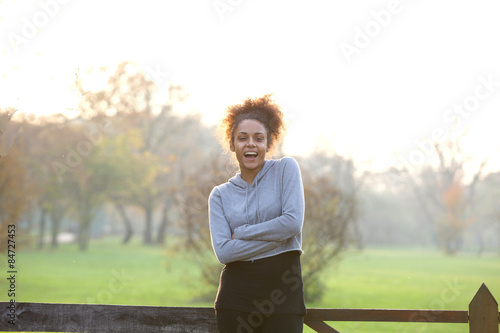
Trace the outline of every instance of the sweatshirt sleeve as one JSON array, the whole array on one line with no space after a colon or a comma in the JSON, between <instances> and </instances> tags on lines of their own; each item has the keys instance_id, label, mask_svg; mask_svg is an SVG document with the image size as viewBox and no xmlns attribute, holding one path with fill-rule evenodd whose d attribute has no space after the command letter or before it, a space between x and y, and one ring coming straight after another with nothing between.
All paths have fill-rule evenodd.
<instances>
[{"instance_id":1,"label":"sweatshirt sleeve","mask_svg":"<svg viewBox=\"0 0 500 333\"><path fill-rule=\"evenodd\" d=\"M271 241L249 240L231 239L232 234L231 229L224 214L220 193L218 189L214 188L209 197L209 221L212 245L216 256L220 263L225 264L235 261L246 260L251 258L261 253L277 248L280 244L279 242Z\"/></svg>"},{"instance_id":2,"label":"sweatshirt sleeve","mask_svg":"<svg viewBox=\"0 0 500 333\"><path fill-rule=\"evenodd\" d=\"M275 241L280 242L288 239L298 234L302 231L305 207L303 185L299 165L293 158L286 158L286 164L284 165L282 177L282 214L276 218L253 225L246 224L236 228L234 234L235 239L244 240Z\"/></svg>"}]
</instances>

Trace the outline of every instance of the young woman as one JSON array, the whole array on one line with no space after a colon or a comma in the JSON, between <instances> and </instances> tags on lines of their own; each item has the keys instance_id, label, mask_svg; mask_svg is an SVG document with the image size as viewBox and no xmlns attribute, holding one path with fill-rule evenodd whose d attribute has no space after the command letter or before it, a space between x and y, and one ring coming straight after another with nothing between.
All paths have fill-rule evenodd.
<instances>
[{"instance_id":1,"label":"young woman","mask_svg":"<svg viewBox=\"0 0 500 333\"><path fill-rule=\"evenodd\" d=\"M209 198L209 219L212 244L216 257L224 266L215 303L218 331L231 333L284 332L288 333L303 332L303 316L306 312L304 301L300 260L304 209L304 195L301 175L298 163L288 156L278 160L266 159L266 155L277 145L285 129L283 115L278 105L272 101L270 94L259 98L246 100L242 103L228 107L226 115L221 124L223 140L234 154L239 165L239 172L227 182L213 188Z\"/></svg>"}]
</instances>

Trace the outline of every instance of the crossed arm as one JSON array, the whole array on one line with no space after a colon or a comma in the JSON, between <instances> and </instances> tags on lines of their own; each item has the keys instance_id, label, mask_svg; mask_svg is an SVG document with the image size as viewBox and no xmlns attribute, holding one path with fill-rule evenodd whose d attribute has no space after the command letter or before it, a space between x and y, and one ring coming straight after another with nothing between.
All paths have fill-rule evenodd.
<instances>
[{"instance_id":1,"label":"crossed arm","mask_svg":"<svg viewBox=\"0 0 500 333\"><path fill-rule=\"evenodd\" d=\"M252 225L246 224L236 228L234 231L234 239L249 240L271 241L282 242L300 233L302 229L304 216L304 191L299 167L296 161L292 159L288 159L284 168L282 183L282 212L280 216L267 221Z\"/></svg>"},{"instance_id":2,"label":"crossed arm","mask_svg":"<svg viewBox=\"0 0 500 333\"><path fill-rule=\"evenodd\" d=\"M276 218L253 225L243 225L236 228L232 233L230 227L224 215L221 197L218 188L211 193L209 200L210 228L213 247L218 260L223 264L235 261L249 259L257 255L271 250L277 247L283 242L301 232L303 223L304 211L304 200L302 180L297 162L291 158L284 167L289 169L284 171L282 182L282 214Z\"/></svg>"},{"instance_id":3,"label":"crossed arm","mask_svg":"<svg viewBox=\"0 0 500 333\"><path fill-rule=\"evenodd\" d=\"M233 239L230 227L223 213L222 203L220 195L217 189L211 193L209 200L210 227L212 244L216 255L220 263L225 264L235 261L246 260L251 258L259 254L273 249L279 246L280 243L275 241L249 240Z\"/></svg>"}]
</instances>

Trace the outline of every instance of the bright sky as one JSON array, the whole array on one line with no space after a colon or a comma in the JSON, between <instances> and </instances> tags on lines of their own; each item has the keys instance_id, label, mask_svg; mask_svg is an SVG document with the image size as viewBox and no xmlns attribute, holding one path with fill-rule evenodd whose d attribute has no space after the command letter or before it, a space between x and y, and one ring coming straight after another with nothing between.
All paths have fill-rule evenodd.
<instances>
[{"instance_id":1,"label":"bright sky","mask_svg":"<svg viewBox=\"0 0 500 333\"><path fill-rule=\"evenodd\" d=\"M272 91L288 115L290 125L284 152L291 154L305 154L318 142L331 144L339 153L350 154L360 160L373 159L374 167L381 168L409 163L416 166L425 155L428 139L446 138L455 118L461 121L460 130L469 127L471 150L478 160L490 154L493 169L500 169L500 111L500 19L500 2L496 0L463 1L451 0L275 1L258 0L146 1L13 0L0 2L0 107L11 105L26 113L73 112L77 98L70 90L76 68L113 65L124 60L137 62L163 90L170 81L184 85L191 95L191 107L204 115L207 122L216 122L225 107L248 96L256 97Z\"/></svg>"}]
</instances>

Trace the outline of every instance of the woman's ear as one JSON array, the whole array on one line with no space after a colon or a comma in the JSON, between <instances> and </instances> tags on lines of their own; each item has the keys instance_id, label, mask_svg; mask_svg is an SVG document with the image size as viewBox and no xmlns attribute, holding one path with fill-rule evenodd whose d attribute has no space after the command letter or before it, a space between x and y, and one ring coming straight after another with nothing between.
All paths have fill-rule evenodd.
<instances>
[{"instance_id":1,"label":"woman's ear","mask_svg":"<svg viewBox=\"0 0 500 333\"><path fill-rule=\"evenodd\" d=\"M230 141L229 146L230 151L234 152L235 151L234 146Z\"/></svg>"}]
</instances>

